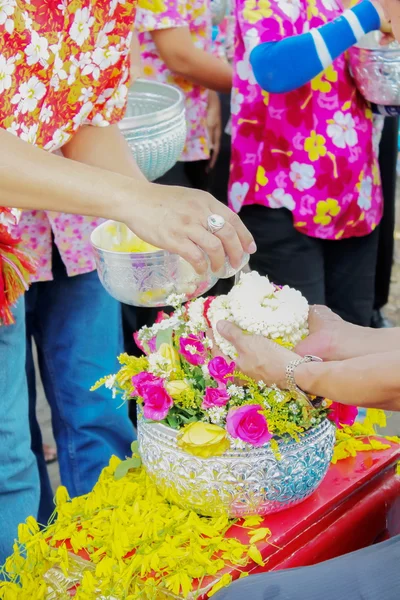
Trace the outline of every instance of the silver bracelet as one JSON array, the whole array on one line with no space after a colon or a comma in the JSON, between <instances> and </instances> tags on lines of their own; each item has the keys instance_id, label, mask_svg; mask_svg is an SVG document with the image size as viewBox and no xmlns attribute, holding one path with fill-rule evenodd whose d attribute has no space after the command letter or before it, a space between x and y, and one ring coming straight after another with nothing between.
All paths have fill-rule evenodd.
<instances>
[{"instance_id":1,"label":"silver bracelet","mask_svg":"<svg viewBox=\"0 0 400 600\"><path fill-rule=\"evenodd\" d=\"M286 385L288 390L293 394L296 399L305 399L311 406L312 404L311 400L308 394L301 389L296 383L294 374L296 367L302 364L313 362L322 362L322 359L318 357L310 355L307 355L302 358L292 361L287 365L286 370Z\"/></svg>"}]
</instances>

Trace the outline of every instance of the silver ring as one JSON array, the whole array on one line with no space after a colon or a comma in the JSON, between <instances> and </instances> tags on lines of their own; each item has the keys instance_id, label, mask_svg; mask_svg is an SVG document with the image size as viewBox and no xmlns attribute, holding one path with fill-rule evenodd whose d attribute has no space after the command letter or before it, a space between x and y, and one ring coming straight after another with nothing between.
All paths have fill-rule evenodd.
<instances>
[{"instance_id":1,"label":"silver ring","mask_svg":"<svg viewBox=\"0 0 400 600\"><path fill-rule=\"evenodd\" d=\"M217 214L213 214L208 217L207 222L207 228L210 233L214 234L219 231L223 228L226 222L224 218L224 217L221 216Z\"/></svg>"}]
</instances>

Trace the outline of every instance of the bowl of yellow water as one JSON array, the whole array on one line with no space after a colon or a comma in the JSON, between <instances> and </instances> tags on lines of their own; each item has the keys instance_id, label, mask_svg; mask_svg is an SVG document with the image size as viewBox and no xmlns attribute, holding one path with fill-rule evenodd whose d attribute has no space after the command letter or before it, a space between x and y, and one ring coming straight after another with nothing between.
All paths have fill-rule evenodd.
<instances>
[{"instance_id":1,"label":"bowl of yellow water","mask_svg":"<svg viewBox=\"0 0 400 600\"><path fill-rule=\"evenodd\" d=\"M186 123L184 99L183 93L176 87L166 84L143 79L137 79L129 90L126 114L123 120L119 123L119 127L126 140L139 167L150 182L156 180L173 167L182 153L186 139Z\"/></svg>"},{"instance_id":2,"label":"bowl of yellow water","mask_svg":"<svg viewBox=\"0 0 400 600\"><path fill-rule=\"evenodd\" d=\"M178 294L183 296L183 301L188 301L203 294L213 287L219 278L227 278L233 276L247 264L249 256L245 255L239 269L233 269L227 259L222 271L216 274L209 269L206 273L199 275L190 264L179 256L157 248L141 240L124 225L113 221L106 221L95 229L92 233L91 240L98 273L101 283L109 294L119 301L126 304L141 307L160 307L168 305L168 299L171 294Z\"/></svg>"}]
</instances>

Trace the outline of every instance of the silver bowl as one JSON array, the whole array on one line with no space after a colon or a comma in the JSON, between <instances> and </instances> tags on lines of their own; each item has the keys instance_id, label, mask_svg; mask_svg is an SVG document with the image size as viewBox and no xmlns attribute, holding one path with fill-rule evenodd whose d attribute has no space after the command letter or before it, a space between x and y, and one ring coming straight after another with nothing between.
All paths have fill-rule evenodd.
<instances>
[{"instance_id":1,"label":"silver bowl","mask_svg":"<svg viewBox=\"0 0 400 600\"><path fill-rule=\"evenodd\" d=\"M379 41L382 35L380 32L372 32L364 37L358 45L352 47L349 51L349 63L350 71L360 92L365 99L378 105L395 106L400 106L400 43L394 42L386 46L380 46Z\"/></svg>"},{"instance_id":2,"label":"silver bowl","mask_svg":"<svg viewBox=\"0 0 400 600\"><path fill-rule=\"evenodd\" d=\"M248 263L249 256L245 255L239 269L233 269L227 260L221 272L213 273L210 268L204 275L198 275L189 263L177 255L161 250L154 252L135 253L114 251L113 248L118 241L128 241L137 237L124 225L110 221L105 221L92 232L91 241L99 277L101 282L108 293L120 302L130 305L142 307L159 307L166 306L168 297L172 294L182 294L185 302L197 297L211 289L220 278L228 278L234 275Z\"/></svg>"},{"instance_id":3,"label":"silver bowl","mask_svg":"<svg viewBox=\"0 0 400 600\"><path fill-rule=\"evenodd\" d=\"M173 167L181 155L186 141L186 123L184 97L181 91L174 86L142 79L138 79L128 91L128 102L126 115L119 125L122 132L130 147L140 169L151 182L157 179Z\"/></svg>"},{"instance_id":4,"label":"silver bowl","mask_svg":"<svg viewBox=\"0 0 400 600\"><path fill-rule=\"evenodd\" d=\"M212 23L214 26L219 25L227 14L228 4L228 0L211 0L211 5Z\"/></svg>"},{"instance_id":5,"label":"silver bowl","mask_svg":"<svg viewBox=\"0 0 400 600\"><path fill-rule=\"evenodd\" d=\"M244 451L230 451L221 456L204 459L188 454L177 446L176 431L161 424L146 421L138 414L138 437L141 456L144 466L160 492L167 500L206 516L216 516L227 513L232 518L254 515L264 515L280 511L302 501L313 493L325 477L332 457L335 440L335 429L327 419L316 427L303 434L297 443L292 438L278 440L281 459L277 460L269 445Z\"/></svg>"}]
</instances>

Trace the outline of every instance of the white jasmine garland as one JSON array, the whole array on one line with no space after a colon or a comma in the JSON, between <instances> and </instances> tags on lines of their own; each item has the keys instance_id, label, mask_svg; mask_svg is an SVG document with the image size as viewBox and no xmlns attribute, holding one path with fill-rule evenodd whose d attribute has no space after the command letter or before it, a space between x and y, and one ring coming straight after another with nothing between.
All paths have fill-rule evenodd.
<instances>
[{"instance_id":1,"label":"white jasmine garland","mask_svg":"<svg viewBox=\"0 0 400 600\"><path fill-rule=\"evenodd\" d=\"M185 295L183 294L179 294L173 293L168 296L168 297L166 301L168 306L171 306L175 309L177 309L184 303L185 299Z\"/></svg>"},{"instance_id":2,"label":"white jasmine garland","mask_svg":"<svg viewBox=\"0 0 400 600\"><path fill-rule=\"evenodd\" d=\"M207 327L207 323L204 317L204 310L205 298L199 298L189 303L188 308L189 326L191 333L197 334L201 331L206 331Z\"/></svg>"},{"instance_id":3,"label":"white jasmine garland","mask_svg":"<svg viewBox=\"0 0 400 600\"><path fill-rule=\"evenodd\" d=\"M216 342L223 353L234 359L237 355L235 348L220 336L216 328L218 321L226 320L234 323L247 332L262 335L273 340L279 338L285 343L296 345L302 338L308 334L308 315L309 307L307 301L300 292L288 286L279 289L271 283L268 278L260 275L255 271L241 275L239 283L232 288L228 295L218 297L212 302L208 315Z\"/></svg>"},{"instance_id":4,"label":"white jasmine garland","mask_svg":"<svg viewBox=\"0 0 400 600\"><path fill-rule=\"evenodd\" d=\"M155 353L151 353L148 357L148 361L149 365L148 368L149 372L156 376L166 378L170 376L172 372L171 364L170 361L157 352Z\"/></svg>"}]
</instances>

